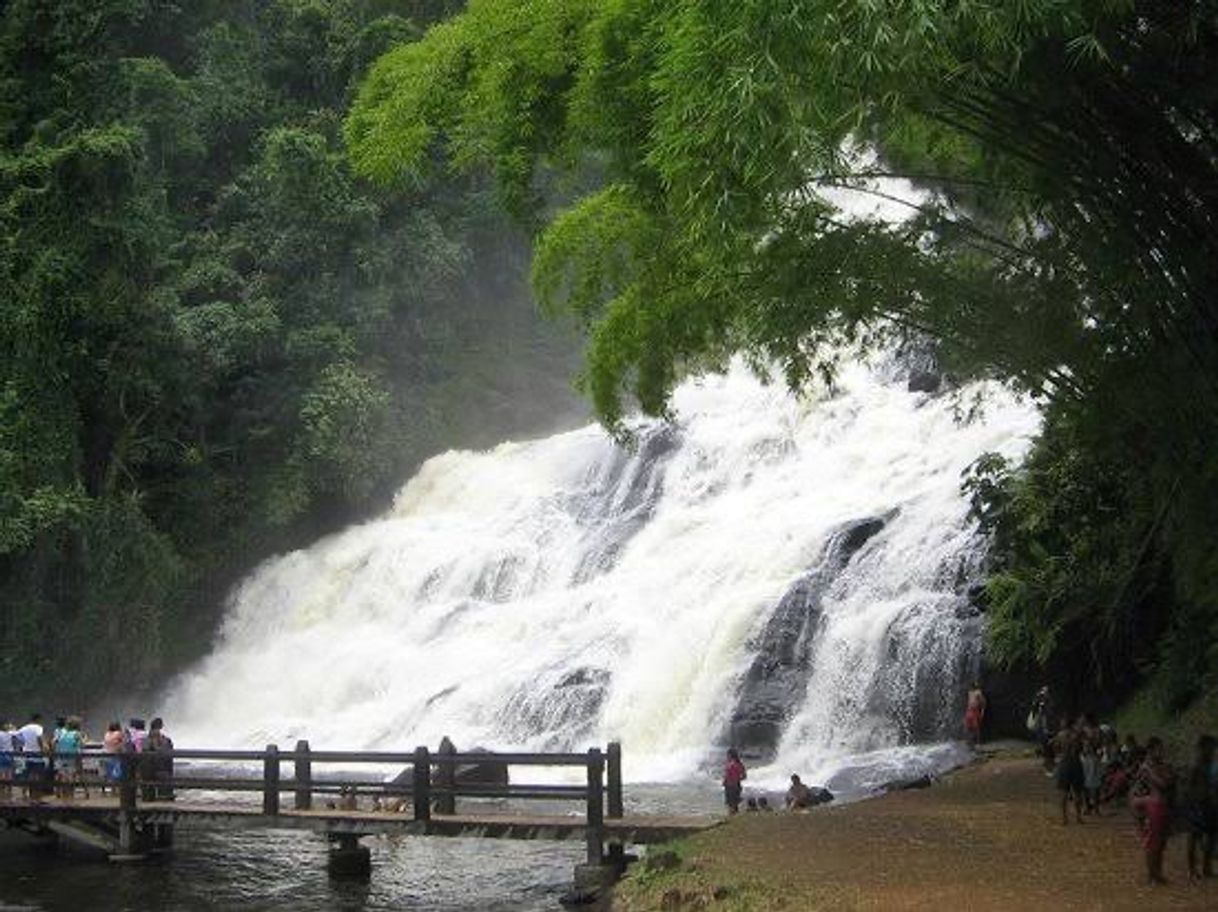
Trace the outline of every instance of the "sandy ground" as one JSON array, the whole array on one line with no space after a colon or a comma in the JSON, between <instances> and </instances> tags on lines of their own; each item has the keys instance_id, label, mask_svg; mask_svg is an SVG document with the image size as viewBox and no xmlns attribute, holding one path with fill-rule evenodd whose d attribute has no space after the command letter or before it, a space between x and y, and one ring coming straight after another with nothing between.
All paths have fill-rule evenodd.
<instances>
[{"instance_id":1,"label":"sandy ground","mask_svg":"<svg viewBox=\"0 0 1218 912\"><path fill-rule=\"evenodd\" d=\"M960 771L928 789L892 794L880 799L803 814L745 814L676 846L682 862L674 871L641 866L619 886L615 908L625 912L654 909L764 910L769 909L1101 910L1218 909L1218 880L1190 884L1185 859L1186 836L1180 833L1170 840L1166 860L1167 887L1146 886L1143 859L1130 815L1123 806L1063 827L1052 782L1032 757L1000 755Z\"/></svg>"}]
</instances>

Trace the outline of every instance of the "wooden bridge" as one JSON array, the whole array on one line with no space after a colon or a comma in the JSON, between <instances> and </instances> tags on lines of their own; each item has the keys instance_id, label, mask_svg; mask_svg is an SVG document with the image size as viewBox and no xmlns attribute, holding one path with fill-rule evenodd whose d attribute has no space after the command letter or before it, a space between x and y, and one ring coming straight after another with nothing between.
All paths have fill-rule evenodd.
<instances>
[{"instance_id":1,"label":"wooden bridge","mask_svg":"<svg viewBox=\"0 0 1218 912\"><path fill-rule=\"evenodd\" d=\"M587 862L576 870L577 886L600 885L624 868L625 845L661 842L713 826L717 818L628 815L624 814L620 744L581 753L460 753L447 746L434 753L421 746L411 753L314 751L305 740L286 752L272 744L262 751L179 749L144 754L85 752L84 765L118 763L117 782L95 772L80 777L73 795L24 797L22 782L15 782L9 799L0 798L0 819L7 827L58 838L104 851L114 860L133 860L170 849L178 825L220 829L310 830L325 835L331 842L330 862L332 871L358 873L369 870L370 854L358 839L377 834L525 839L584 840ZM581 768L580 784L522 784L508 778L509 768ZM520 804L545 801L547 813L520 813ZM563 802L580 807L570 814L553 813ZM388 781L385 770L402 770ZM333 768L320 776L317 766ZM104 784L111 793L98 796Z\"/></svg>"}]
</instances>

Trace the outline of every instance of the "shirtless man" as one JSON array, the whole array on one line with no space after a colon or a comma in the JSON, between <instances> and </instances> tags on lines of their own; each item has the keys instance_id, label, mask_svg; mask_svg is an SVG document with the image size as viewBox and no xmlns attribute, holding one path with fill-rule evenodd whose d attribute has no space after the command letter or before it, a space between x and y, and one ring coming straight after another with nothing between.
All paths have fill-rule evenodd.
<instances>
[{"instance_id":1,"label":"shirtless man","mask_svg":"<svg viewBox=\"0 0 1218 912\"><path fill-rule=\"evenodd\" d=\"M974 682L968 693L964 723L967 737L971 746L975 747L979 745L986 706L986 698L979 684Z\"/></svg>"},{"instance_id":2,"label":"shirtless man","mask_svg":"<svg viewBox=\"0 0 1218 912\"><path fill-rule=\"evenodd\" d=\"M813 797L809 788L803 783L797 774L791 774L791 784L786 795L786 806L788 810L798 810L811 808L814 804Z\"/></svg>"}]
</instances>

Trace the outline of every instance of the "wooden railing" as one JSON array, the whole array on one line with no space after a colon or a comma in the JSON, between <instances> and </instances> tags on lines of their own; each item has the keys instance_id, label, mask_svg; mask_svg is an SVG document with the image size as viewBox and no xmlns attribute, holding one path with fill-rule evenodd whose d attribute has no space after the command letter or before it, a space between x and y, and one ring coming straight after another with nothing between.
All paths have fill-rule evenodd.
<instances>
[{"instance_id":1,"label":"wooden railing","mask_svg":"<svg viewBox=\"0 0 1218 912\"><path fill-rule=\"evenodd\" d=\"M104 775L79 777L76 786L113 786L118 794L118 810L135 815L143 803L166 800L168 796L184 790L260 793L262 814L272 817L280 815L282 795L291 793L293 810L312 811L316 795L341 795L348 789L367 798L409 800L414 821L426 824L437 815L455 815L457 798L577 801L584 804L588 862L600 865L605 851L605 821L623 817L621 747L611 742L605 752L595 747L584 753L516 753L431 751L423 745L411 752L313 751L307 741L299 741L293 750L283 752L274 743L261 750L178 749L138 753L104 753L90 748L80 755L84 760L121 763L121 776L113 782ZM460 781L459 768L472 767L583 767L586 780L579 785L477 782ZM404 768L393 781L315 775L314 764ZM252 776L244 769L228 769L216 776L195 765L220 762L244 767L261 765L261 776ZM192 761L192 769L174 768L177 761ZM285 763L292 766L290 779L283 775Z\"/></svg>"}]
</instances>

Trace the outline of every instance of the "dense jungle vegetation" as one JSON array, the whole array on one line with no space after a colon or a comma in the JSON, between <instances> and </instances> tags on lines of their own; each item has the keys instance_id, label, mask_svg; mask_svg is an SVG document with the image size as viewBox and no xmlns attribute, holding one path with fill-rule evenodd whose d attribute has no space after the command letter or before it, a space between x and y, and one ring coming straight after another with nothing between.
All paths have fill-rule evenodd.
<instances>
[{"instance_id":1,"label":"dense jungle vegetation","mask_svg":"<svg viewBox=\"0 0 1218 912\"><path fill-rule=\"evenodd\" d=\"M966 480L980 518L996 537L988 594L992 658L1110 698L1147 679L1163 708L1181 708L1218 682L1218 445L1218 5L1212 0L578 0L472 0L467 10L381 57L364 81L345 128L356 170L388 187L415 188L492 171L508 210L541 224L533 264L534 286L547 308L574 314L589 334L583 386L607 426L620 430L632 401L660 415L678 378L742 350L798 387L833 369L827 343L933 339L942 365L959 378L999 377L1040 402L1045 428L1026 467L984 459ZM875 189L879 176L907 177L929 193L902 224L843 219L819 192L824 187ZM571 176L570 204L553 209L538 189Z\"/></svg>"},{"instance_id":2,"label":"dense jungle vegetation","mask_svg":"<svg viewBox=\"0 0 1218 912\"><path fill-rule=\"evenodd\" d=\"M256 561L374 510L422 458L453 445L486 445L510 434L545 430L580 403L568 388L578 349L569 334L539 320L524 282L529 238L495 213L493 184L473 176L390 195L354 177L341 140L342 119L367 64L462 4L431 0L5 0L0 7L0 639L0 693L8 710L26 712L26 698L84 708L111 688L135 691L207 648L225 589Z\"/></svg>"}]
</instances>

